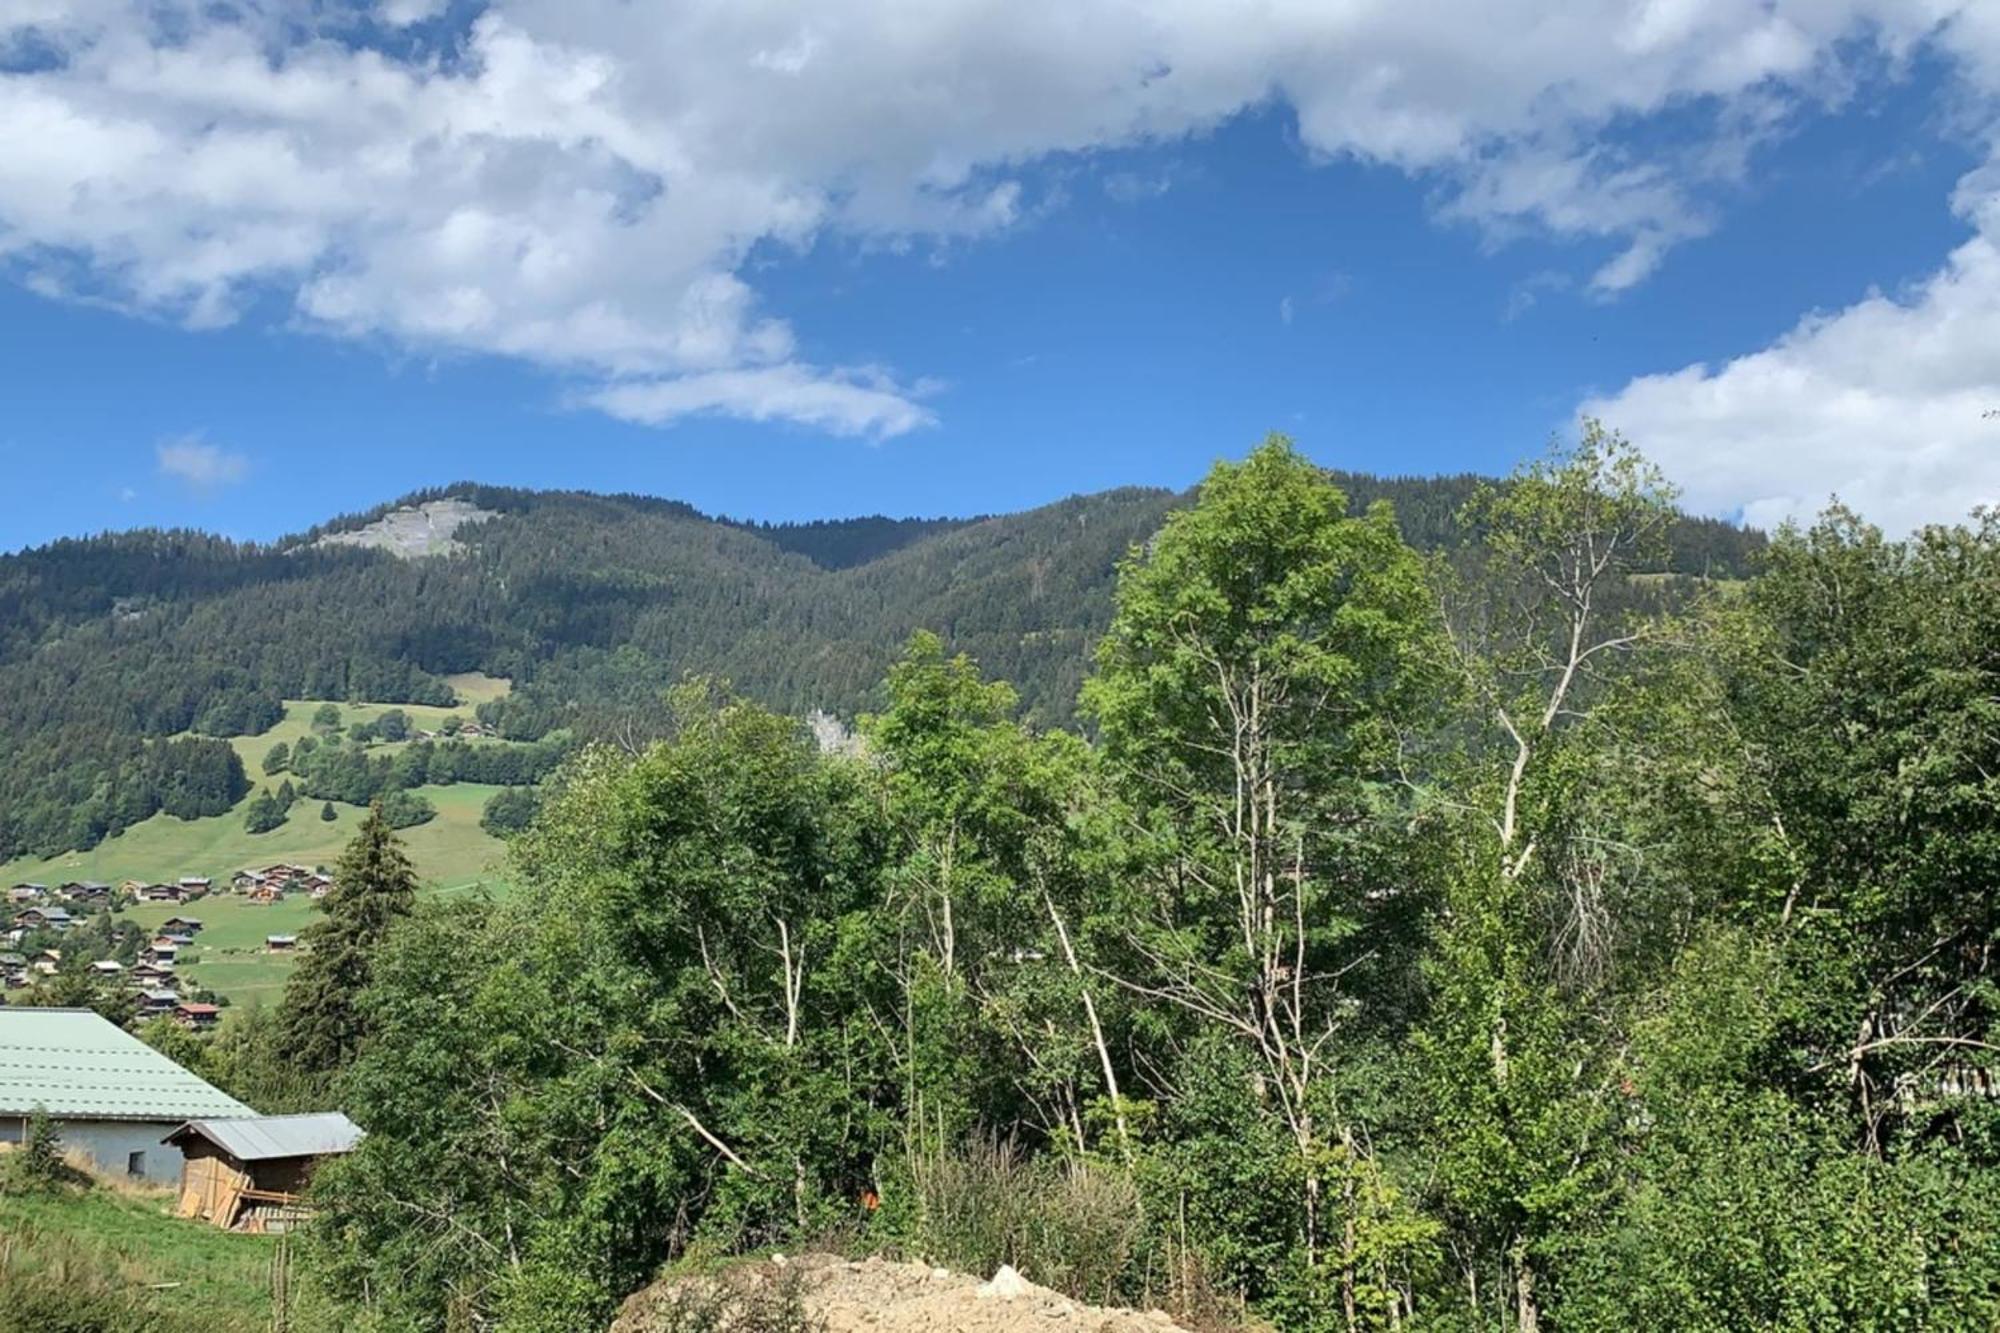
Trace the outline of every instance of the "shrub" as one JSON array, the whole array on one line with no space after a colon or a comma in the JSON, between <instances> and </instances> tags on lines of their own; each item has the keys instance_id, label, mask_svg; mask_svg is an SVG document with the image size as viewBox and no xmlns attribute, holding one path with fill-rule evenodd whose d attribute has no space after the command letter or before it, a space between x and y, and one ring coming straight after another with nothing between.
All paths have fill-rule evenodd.
<instances>
[{"instance_id":1,"label":"shrub","mask_svg":"<svg viewBox=\"0 0 2000 1333\"><path fill-rule=\"evenodd\" d=\"M1051 1155L1026 1160L1011 1143L977 1139L956 1152L938 1152L913 1160L910 1181L916 1208L911 1242L925 1257L972 1273L987 1274L1008 1263L1035 1282L1086 1301L1116 1303L1131 1272L1143 1229L1139 1193L1128 1175L1085 1162L1061 1162Z\"/></svg>"}]
</instances>

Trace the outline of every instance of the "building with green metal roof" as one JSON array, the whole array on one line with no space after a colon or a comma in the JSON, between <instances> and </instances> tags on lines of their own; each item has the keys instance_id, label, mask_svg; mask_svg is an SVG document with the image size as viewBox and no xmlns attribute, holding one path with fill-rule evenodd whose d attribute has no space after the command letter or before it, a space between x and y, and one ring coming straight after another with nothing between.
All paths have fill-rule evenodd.
<instances>
[{"instance_id":1,"label":"building with green metal roof","mask_svg":"<svg viewBox=\"0 0 2000 1333\"><path fill-rule=\"evenodd\" d=\"M163 1184L179 1180L182 1158L180 1151L161 1140L190 1119L256 1116L255 1110L232 1098L114 1024L89 1010L0 1007L0 1142L19 1142L34 1111L43 1109L60 1127L66 1148L88 1155L100 1171L140 1176Z\"/></svg>"}]
</instances>

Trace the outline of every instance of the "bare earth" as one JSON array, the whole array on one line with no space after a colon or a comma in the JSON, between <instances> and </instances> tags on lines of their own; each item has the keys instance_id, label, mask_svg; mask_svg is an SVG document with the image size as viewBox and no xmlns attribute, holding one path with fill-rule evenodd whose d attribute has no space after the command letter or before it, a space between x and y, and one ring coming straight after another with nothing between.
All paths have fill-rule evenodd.
<instances>
[{"instance_id":1,"label":"bare earth","mask_svg":"<svg viewBox=\"0 0 2000 1333\"><path fill-rule=\"evenodd\" d=\"M749 1271L767 1280L783 1270L801 1274L807 1311L823 1320L830 1333L1184 1333L1167 1314L1087 1305L1030 1283L1005 1268L990 1282L926 1265L870 1259L856 1262L825 1256L808 1256L759 1264ZM630 1297L613 1326L612 1333L659 1333L654 1314L675 1283L670 1278Z\"/></svg>"}]
</instances>

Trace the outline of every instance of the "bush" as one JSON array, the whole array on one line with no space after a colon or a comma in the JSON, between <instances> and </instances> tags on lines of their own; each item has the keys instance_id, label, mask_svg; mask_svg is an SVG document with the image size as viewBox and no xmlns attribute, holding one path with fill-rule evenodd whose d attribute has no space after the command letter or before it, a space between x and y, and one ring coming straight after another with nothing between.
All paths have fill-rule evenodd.
<instances>
[{"instance_id":1,"label":"bush","mask_svg":"<svg viewBox=\"0 0 2000 1333\"><path fill-rule=\"evenodd\" d=\"M38 1107L30 1117L21 1147L0 1162L4 1169L0 1184L10 1191L48 1193L59 1191L73 1185L88 1183L88 1178L66 1162L60 1129L42 1108Z\"/></svg>"},{"instance_id":2,"label":"bush","mask_svg":"<svg viewBox=\"0 0 2000 1333\"><path fill-rule=\"evenodd\" d=\"M400 829L422 824L435 817L436 813L435 807L425 798L407 790L398 790L386 794L381 801L382 815L392 829Z\"/></svg>"},{"instance_id":3,"label":"bush","mask_svg":"<svg viewBox=\"0 0 2000 1333\"><path fill-rule=\"evenodd\" d=\"M1008 1263L1034 1282L1087 1301L1116 1304L1132 1271L1143 1228L1136 1184L1123 1173L1082 1162L1062 1162L1049 1155L1026 1160L1011 1143L977 1139L958 1152L921 1156L912 1163L910 1184L917 1208L910 1242L925 1258L972 1273L989 1274Z\"/></svg>"}]
</instances>

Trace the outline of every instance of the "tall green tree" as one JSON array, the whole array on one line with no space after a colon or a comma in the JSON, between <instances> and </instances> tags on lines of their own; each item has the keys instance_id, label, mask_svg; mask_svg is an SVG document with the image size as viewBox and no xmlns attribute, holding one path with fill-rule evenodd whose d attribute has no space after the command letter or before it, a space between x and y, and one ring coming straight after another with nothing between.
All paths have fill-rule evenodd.
<instances>
[{"instance_id":1,"label":"tall green tree","mask_svg":"<svg viewBox=\"0 0 2000 1333\"><path fill-rule=\"evenodd\" d=\"M1292 1157L1286 1172L1294 1218L1294 1300L1306 1306L1324 1289L1334 1317L1351 1327L1398 1319L1408 1300L1373 1247L1396 1228L1361 1234L1380 1218L1354 1201L1391 1195L1339 1095L1342 1039L1378 1016L1358 1011L1383 998L1366 971L1374 961L1409 955L1401 861L1407 812L1398 767L1402 737L1437 700L1442 641L1424 562L1403 543L1387 504L1350 518L1345 494L1281 437L1272 437L1242 462L1217 464L1196 498L1121 568L1116 612L1083 697L1141 834L1124 903L1130 922L1122 984L1212 1039L1237 1047L1241 1094L1267 1109Z\"/></svg>"},{"instance_id":2,"label":"tall green tree","mask_svg":"<svg viewBox=\"0 0 2000 1333\"><path fill-rule=\"evenodd\" d=\"M334 867L334 886L318 904L325 915L302 933L300 959L285 989L279 1038L299 1070L323 1077L336 1074L351 1062L367 1034L368 1022L360 999L370 980L375 957L394 924L411 912L417 883L411 862L378 803L372 809Z\"/></svg>"},{"instance_id":3,"label":"tall green tree","mask_svg":"<svg viewBox=\"0 0 2000 1333\"><path fill-rule=\"evenodd\" d=\"M1464 730L1459 756L1440 760L1436 773L1458 818L1443 872L1447 909L1430 964L1435 1008L1418 1044L1427 1082L1436 1198L1454 1227L1466 1293L1475 1317L1508 1319L1522 1333L1539 1329L1544 1301L1540 1278L1563 1227L1589 1204L1616 1079L1616 1033L1595 983L1607 971L1613 929L1606 916L1607 852L1619 839L1592 800L1607 733L1599 723L1606 697L1636 652L1656 637L1656 622L1624 610L1620 593L1633 574L1665 566L1672 495L1657 472L1625 441L1591 423L1576 446L1531 465L1474 498L1465 522L1488 534L1469 581L1447 590L1449 617L1464 693L1480 726Z\"/></svg>"}]
</instances>

